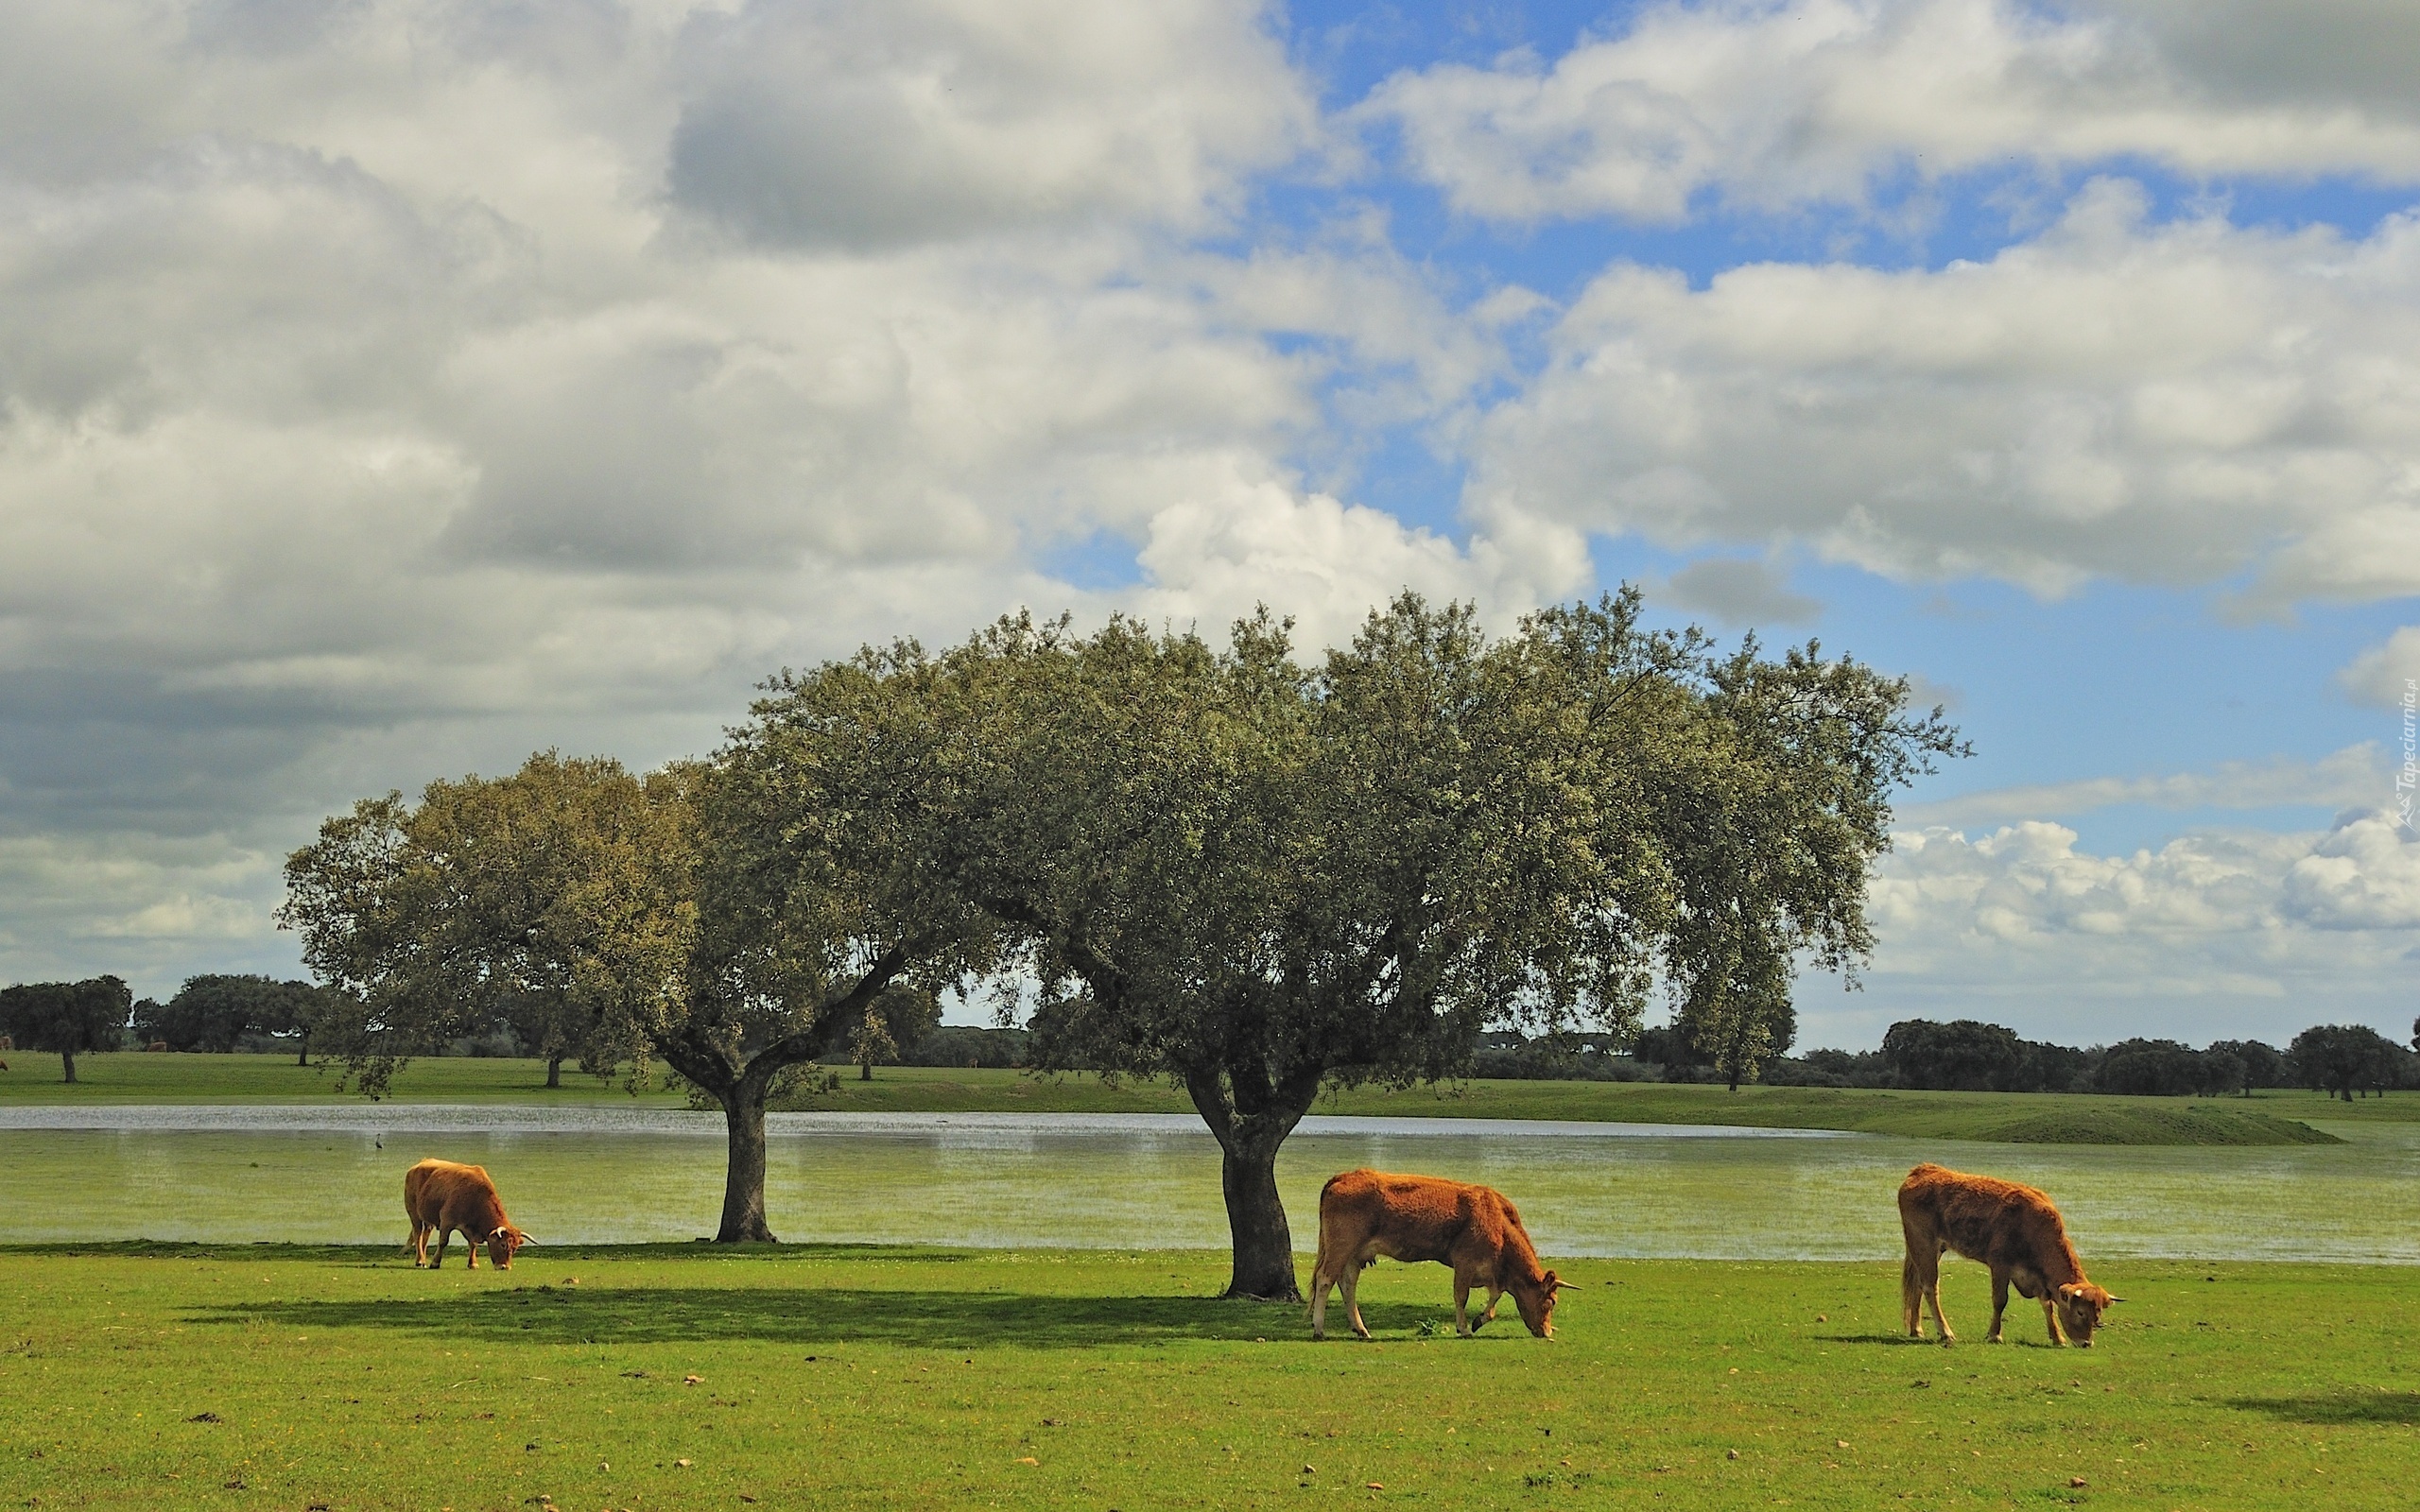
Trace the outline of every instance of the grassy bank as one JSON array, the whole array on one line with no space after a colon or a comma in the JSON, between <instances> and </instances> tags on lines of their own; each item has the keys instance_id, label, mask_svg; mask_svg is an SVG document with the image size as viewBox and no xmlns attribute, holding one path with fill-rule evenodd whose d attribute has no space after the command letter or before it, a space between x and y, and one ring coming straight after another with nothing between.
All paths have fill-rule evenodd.
<instances>
[{"instance_id":1,"label":"grassy bank","mask_svg":"<svg viewBox=\"0 0 2420 1512\"><path fill-rule=\"evenodd\" d=\"M2355 1268L2149 1263L2101 1267L2128 1301L2092 1351L2041 1348L2038 1310L2013 1315L2010 1345L1983 1346L1988 1287L1978 1266L1948 1271L1945 1299L1968 1342L1949 1351L1899 1341L1894 1265L1576 1262L1552 1343L1500 1324L1471 1342L1420 1333L1450 1314L1443 1269L1381 1264L1362 1287L1377 1344L1310 1343L1302 1310L1205 1300L1224 1278L1222 1256L793 1248L736 1255L681 1247L526 1253L512 1273L414 1272L394 1251L263 1247L0 1251L0 1503L57 1507L563 1508L807 1504L873 1507L1308 1507L1336 1503L1528 1508L2075 1504L2142 1508L2402 1507L2420 1452L2420 1326L2404 1272Z\"/></svg>"},{"instance_id":2,"label":"grassy bank","mask_svg":"<svg viewBox=\"0 0 2420 1512\"><path fill-rule=\"evenodd\" d=\"M2124 1098L2069 1094L1921 1092L1853 1089L1741 1088L1641 1083L1472 1081L1436 1088L1355 1090L1322 1101L1316 1111L1361 1114L1833 1128L1914 1137L2020 1143L2166 1145L2268 1145L2331 1142L2300 1121L2313 1118L2409 1119L2420 1117L2420 1096L2404 1095L2346 1104L2302 1092L2265 1092L2247 1099ZM288 1102L340 1098L334 1071L299 1067L278 1057L121 1054L79 1058L78 1086L60 1084L57 1057L10 1055L13 1070L0 1077L0 1103ZM1091 1075L1036 1078L1014 1072L882 1067L872 1083L848 1074L838 1091L795 1106L862 1111L1190 1112L1181 1091L1152 1083L1109 1086ZM449 1058L415 1061L396 1078L392 1094L401 1101L443 1102L629 1100L619 1082L600 1082L566 1067L562 1090L546 1091L542 1061ZM639 1094L646 1104L680 1106L679 1097L656 1090Z\"/></svg>"}]
</instances>

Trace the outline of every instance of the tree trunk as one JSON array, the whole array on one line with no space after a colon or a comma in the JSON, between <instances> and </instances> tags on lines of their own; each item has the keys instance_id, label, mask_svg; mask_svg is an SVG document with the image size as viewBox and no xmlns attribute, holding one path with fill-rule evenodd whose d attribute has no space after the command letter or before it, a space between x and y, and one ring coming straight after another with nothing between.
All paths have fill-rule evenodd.
<instances>
[{"instance_id":1,"label":"tree trunk","mask_svg":"<svg viewBox=\"0 0 2420 1512\"><path fill-rule=\"evenodd\" d=\"M1297 1284L1289 1224L1273 1177L1277 1151L1308 1108L1318 1085L1316 1077L1278 1094L1254 1113L1239 1117L1216 1075L1187 1077L1187 1091L1222 1147L1221 1185L1231 1228L1231 1283L1222 1296L1229 1298L1297 1302L1304 1298Z\"/></svg>"},{"instance_id":2,"label":"tree trunk","mask_svg":"<svg viewBox=\"0 0 2420 1512\"><path fill-rule=\"evenodd\" d=\"M1228 1297L1293 1302L1303 1300L1296 1280L1289 1225L1274 1179L1274 1161L1284 1135L1239 1133L1223 1147L1221 1169L1222 1190L1230 1223L1233 1258L1231 1282L1224 1295Z\"/></svg>"},{"instance_id":3,"label":"tree trunk","mask_svg":"<svg viewBox=\"0 0 2420 1512\"><path fill-rule=\"evenodd\" d=\"M860 1062L861 1081L868 1082L872 1081L872 1061Z\"/></svg>"},{"instance_id":4,"label":"tree trunk","mask_svg":"<svg viewBox=\"0 0 2420 1512\"><path fill-rule=\"evenodd\" d=\"M309 1063L308 1058L308 1053L309 1041L307 1032L302 1036L298 1049L298 1059L297 1063L299 1067L307 1067Z\"/></svg>"},{"instance_id":5,"label":"tree trunk","mask_svg":"<svg viewBox=\"0 0 2420 1512\"><path fill-rule=\"evenodd\" d=\"M548 1057L545 1086L548 1090L559 1090L561 1086L561 1067L564 1057L558 1056Z\"/></svg>"},{"instance_id":6,"label":"tree trunk","mask_svg":"<svg viewBox=\"0 0 2420 1512\"><path fill-rule=\"evenodd\" d=\"M768 1151L764 1125L769 1080L750 1077L718 1093L725 1109L729 1140L726 1194L717 1243L775 1243L766 1222L764 1194Z\"/></svg>"},{"instance_id":7,"label":"tree trunk","mask_svg":"<svg viewBox=\"0 0 2420 1512\"><path fill-rule=\"evenodd\" d=\"M70 1050L62 1051L63 1075L63 1082L71 1084L77 1082L74 1052Z\"/></svg>"}]
</instances>

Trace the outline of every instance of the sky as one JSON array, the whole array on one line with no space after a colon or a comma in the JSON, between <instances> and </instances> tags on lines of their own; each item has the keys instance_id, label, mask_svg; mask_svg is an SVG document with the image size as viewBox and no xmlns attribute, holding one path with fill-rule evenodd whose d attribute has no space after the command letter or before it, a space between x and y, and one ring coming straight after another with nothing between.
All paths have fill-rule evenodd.
<instances>
[{"instance_id":1,"label":"sky","mask_svg":"<svg viewBox=\"0 0 2420 1512\"><path fill-rule=\"evenodd\" d=\"M1640 5L1048 0L32 0L0 9L0 981L114 972L158 996L197 971L300 972L295 940L273 926L283 857L352 799L562 749L646 765L712 750L767 675L905 634L942 644L1015 607L1219 627L1264 601L1325 644L1403 587L1476 603L1490 621L1634 582L1659 621L1855 655L1946 706L1976 749L1904 793L1868 899L1880 943L1858 980L1803 979L1800 1044L1870 1047L1897 1018L1980 1017L2061 1041L2289 1036L2312 1022L2360 1022L2406 1038L2420 998L2420 841L2409 820L2420 613L2420 9L2404 0L1723 0Z\"/></svg>"}]
</instances>

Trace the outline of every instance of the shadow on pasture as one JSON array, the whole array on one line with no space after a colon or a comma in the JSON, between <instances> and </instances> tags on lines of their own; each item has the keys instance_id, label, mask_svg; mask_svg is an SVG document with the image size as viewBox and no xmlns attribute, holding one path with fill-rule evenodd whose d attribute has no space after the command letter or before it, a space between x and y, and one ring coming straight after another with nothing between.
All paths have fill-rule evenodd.
<instances>
[{"instance_id":1,"label":"shadow on pasture","mask_svg":"<svg viewBox=\"0 0 2420 1512\"><path fill-rule=\"evenodd\" d=\"M303 1331L377 1330L451 1339L554 1344L631 1344L725 1340L806 1345L858 1343L955 1349L987 1347L1088 1348L1190 1340L1310 1342L1305 1308L1167 1297L1083 1297L992 1293L828 1289L600 1288L575 1290L541 1287L427 1299L256 1301L194 1309L184 1314L193 1323L233 1325L262 1321ZM1363 1314L1374 1332L1409 1333L1435 1310L1412 1304L1364 1303Z\"/></svg>"},{"instance_id":2,"label":"shadow on pasture","mask_svg":"<svg viewBox=\"0 0 2420 1512\"><path fill-rule=\"evenodd\" d=\"M1918 1347L1939 1350L1943 1347L1931 1335L1919 1338L1897 1333L1819 1333L1811 1336L1818 1342L1894 1347L1900 1348Z\"/></svg>"},{"instance_id":3,"label":"shadow on pasture","mask_svg":"<svg viewBox=\"0 0 2420 1512\"><path fill-rule=\"evenodd\" d=\"M2286 1422L2324 1426L2393 1425L2420 1425L2420 1392L2344 1391L2298 1397L2230 1399L2227 1405Z\"/></svg>"}]
</instances>

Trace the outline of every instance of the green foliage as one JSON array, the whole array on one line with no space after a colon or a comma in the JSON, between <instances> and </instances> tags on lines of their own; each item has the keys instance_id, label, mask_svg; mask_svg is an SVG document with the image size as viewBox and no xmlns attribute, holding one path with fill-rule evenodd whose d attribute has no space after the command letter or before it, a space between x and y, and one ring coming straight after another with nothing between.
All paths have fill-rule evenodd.
<instances>
[{"instance_id":1,"label":"green foliage","mask_svg":"<svg viewBox=\"0 0 2420 1512\"><path fill-rule=\"evenodd\" d=\"M2354 1091L2383 1091L2403 1083L2407 1053L2367 1025L2316 1025L2297 1035L2287 1050L2287 1058L2302 1085L2352 1101Z\"/></svg>"},{"instance_id":2,"label":"green foliage","mask_svg":"<svg viewBox=\"0 0 2420 1512\"><path fill-rule=\"evenodd\" d=\"M1885 1034L1881 1053L1896 1085L1931 1090L1964 1091L2010 1091L2015 1086L2026 1060L2024 1042L2013 1031L2000 1025L1963 1020L1940 1024L1920 1019L1894 1022Z\"/></svg>"},{"instance_id":3,"label":"green foliage","mask_svg":"<svg viewBox=\"0 0 2420 1512\"><path fill-rule=\"evenodd\" d=\"M860 1068L861 1079L872 1080L872 1067L897 1056L899 1045L886 1025L882 1015L873 1005L869 1005L862 1020L851 1033L849 1046L850 1060Z\"/></svg>"},{"instance_id":4,"label":"green foliage","mask_svg":"<svg viewBox=\"0 0 2420 1512\"><path fill-rule=\"evenodd\" d=\"M351 1021L351 1006L331 990L300 981L277 981L262 974L201 974L187 979L170 1001L164 1005L146 1000L136 1005L133 1022L135 1038L144 1043L164 1042L174 1051L233 1052L247 1036L286 1037L300 1040L299 1053L307 1055L310 1040L322 1025L340 1025Z\"/></svg>"},{"instance_id":5,"label":"green foliage","mask_svg":"<svg viewBox=\"0 0 2420 1512\"><path fill-rule=\"evenodd\" d=\"M642 1066L653 1032L673 1010L695 922L689 878L693 847L684 774L677 770L641 780L608 759L566 759L549 751L534 756L510 778L432 782L415 806L389 793L323 823L317 841L289 857L281 923L301 933L305 963L360 1005L351 1022L320 1026L366 1091L381 1092L399 1065L451 1040L511 1025L545 1056L574 1054L601 1074L623 1059Z\"/></svg>"},{"instance_id":6,"label":"green foliage","mask_svg":"<svg viewBox=\"0 0 2420 1512\"><path fill-rule=\"evenodd\" d=\"M1651 803L1676 901L1662 954L1676 1000L1676 1025L1734 1087L1756 1077L1767 1059L1785 1051L1795 1034L1789 987L1799 956L1851 977L1874 943L1864 911L1866 868L1888 847L1889 796L1944 756L1967 752L1939 707L1923 715L1909 713L1910 685L1846 660L1825 661L1814 642L1767 661L1751 636L1734 654L1684 669L1682 697L1665 726L1664 773Z\"/></svg>"},{"instance_id":7,"label":"green foliage","mask_svg":"<svg viewBox=\"0 0 2420 1512\"><path fill-rule=\"evenodd\" d=\"M112 974L78 982L21 984L0 989L0 1031L26 1049L60 1055L63 1083L77 1081L75 1057L83 1054L119 1050L132 1008L132 995L123 981Z\"/></svg>"}]
</instances>

